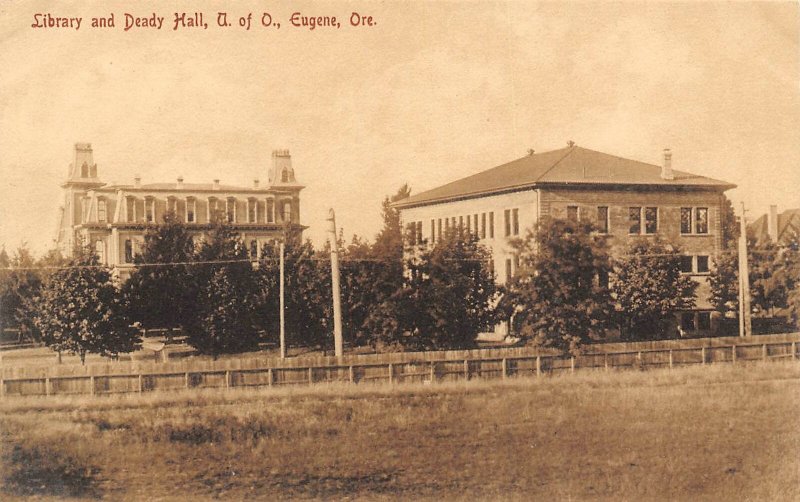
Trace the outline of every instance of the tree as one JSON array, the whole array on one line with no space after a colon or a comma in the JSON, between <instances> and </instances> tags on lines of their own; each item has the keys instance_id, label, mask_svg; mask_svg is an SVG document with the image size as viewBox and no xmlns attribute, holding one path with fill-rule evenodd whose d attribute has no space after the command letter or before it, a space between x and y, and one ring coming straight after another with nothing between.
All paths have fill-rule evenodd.
<instances>
[{"instance_id":1,"label":"tree","mask_svg":"<svg viewBox=\"0 0 800 502\"><path fill-rule=\"evenodd\" d=\"M722 250L732 250L736 249L740 233L740 226L739 221L735 214L731 201L723 194L723 201L720 218L721 222Z\"/></svg>"},{"instance_id":2,"label":"tree","mask_svg":"<svg viewBox=\"0 0 800 502\"><path fill-rule=\"evenodd\" d=\"M315 251L310 241L301 242L297 233L293 230L286 228L283 238L285 245L284 255L285 329L286 345L329 348L333 346L331 282L329 258ZM265 248L259 264L259 282L261 298L259 312L262 324L273 340L277 339L280 328L279 322L280 258L279 245Z\"/></svg>"},{"instance_id":3,"label":"tree","mask_svg":"<svg viewBox=\"0 0 800 502\"><path fill-rule=\"evenodd\" d=\"M199 283L195 316L184 321L188 324L187 343L202 353L216 356L220 354L257 350L260 338L256 308L258 287L255 275L246 250L237 233L227 224L217 220L212 227L198 252L198 262L208 262L193 268Z\"/></svg>"},{"instance_id":4,"label":"tree","mask_svg":"<svg viewBox=\"0 0 800 502\"><path fill-rule=\"evenodd\" d=\"M503 303L513 307L515 330L524 337L536 340L541 344L576 353L581 344L604 335L610 323L613 308L608 289L608 275L611 267L605 237L594 232L590 223L543 218L534 229L527 230L525 238L513 242L513 246L519 257L520 265L517 274L508 285L508 297Z\"/></svg>"},{"instance_id":5,"label":"tree","mask_svg":"<svg viewBox=\"0 0 800 502\"><path fill-rule=\"evenodd\" d=\"M739 304L738 263L738 253L734 250L729 250L721 252L713 261L713 266L709 278L709 282L711 293L710 302L715 309L724 317L731 313L738 315Z\"/></svg>"},{"instance_id":6,"label":"tree","mask_svg":"<svg viewBox=\"0 0 800 502\"><path fill-rule=\"evenodd\" d=\"M131 309L130 316L146 329L184 327L195 315L195 304L198 293L198 283L193 268L187 265L141 266L143 264L183 264L195 261L195 249L193 240L185 224L181 223L174 213L169 213L164 216L163 223L145 232L142 252L135 257L134 263L139 265L122 287Z\"/></svg>"},{"instance_id":7,"label":"tree","mask_svg":"<svg viewBox=\"0 0 800 502\"><path fill-rule=\"evenodd\" d=\"M490 251L480 244L476 236L454 230L449 231L432 247L420 246L406 262L406 272L402 287L396 291L378 306L370 324L384 343L397 343L417 349L453 349L473 347L478 333L491 327L498 321L495 305L499 296L489 263L491 258Z\"/></svg>"},{"instance_id":8,"label":"tree","mask_svg":"<svg viewBox=\"0 0 800 502\"><path fill-rule=\"evenodd\" d=\"M50 276L35 303L34 322L42 334L44 343L59 353L69 352L78 354L83 364L87 353L94 353L106 356L116 356L121 353L130 352L137 348L139 340L138 331L131 327L123 297L113 281L110 269L100 264L93 250L87 247L76 249L74 258L69 261L66 267L57 271Z\"/></svg>"},{"instance_id":9,"label":"tree","mask_svg":"<svg viewBox=\"0 0 800 502\"><path fill-rule=\"evenodd\" d=\"M695 304L695 291L698 284L689 276L681 274L681 254L679 249L658 239L644 238L634 240L628 247L626 254L616 262L612 287L612 293L617 305L617 315L622 337L629 339L664 339L677 311L692 309Z\"/></svg>"}]
</instances>

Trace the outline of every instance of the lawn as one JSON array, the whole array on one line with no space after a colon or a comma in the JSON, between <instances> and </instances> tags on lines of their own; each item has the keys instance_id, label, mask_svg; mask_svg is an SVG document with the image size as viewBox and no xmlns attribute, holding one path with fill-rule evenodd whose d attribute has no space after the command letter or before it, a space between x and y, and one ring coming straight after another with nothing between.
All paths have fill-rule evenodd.
<instances>
[{"instance_id":1,"label":"lawn","mask_svg":"<svg viewBox=\"0 0 800 502\"><path fill-rule=\"evenodd\" d=\"M99 397L16 398L0 401L0 494L4 499L34 497L106 498L110 500L299 499L404 500L437 499L557 499L800 500L800 363L787 362L743 365L721 365L668 370L578 373L563 376L431 385L329 386L227 391L212 390Z\"/></svg>"}]
</instances>

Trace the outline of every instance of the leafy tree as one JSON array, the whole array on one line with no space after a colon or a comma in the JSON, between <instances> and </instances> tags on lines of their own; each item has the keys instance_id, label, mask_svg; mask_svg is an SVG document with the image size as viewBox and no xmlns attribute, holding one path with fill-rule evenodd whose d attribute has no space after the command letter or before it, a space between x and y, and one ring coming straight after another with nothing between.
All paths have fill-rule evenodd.
<instances>
[{"instance_id":1,"label":"leafy tree","mask_svg":"<svg viewBox=\"0 0 800 502\"><path fill-rule=\"evenodd\" d=\"M185 265L166 265L164 266L141 266L135 269L128 281L122 286L131 309L130 317L140 323L144 329L181 327L187 325L195 314L195 304L198 293L198 285L193 267ZM193 240L185 224L181 223L174 213L169 213L164 216L163 223L145 232L143 251L135 257L134 264L161 264L188 263L195 260L195 249Z\"/></svg>"},{"instance_id":2,"label":"leafy tree","mask_svg":"<svg viewBox=\"0 0 800 502\"><path fill-rule=\"evenodd\" d=\"M450 230L431 248L421 246L406 263L407 269L403 285L376 308L377 314L371 318L370 325L377 333L381 342L388 344L396 343L417 349L452 349L473 347L478 333L491 327L497 322L498 316L495 307L498 295L493 274L489 265L491 253L479 243L477 237Z\"/></svg>"},{"instance_id":3,"label":"leafy tree","mask_svg":"<svg viewBox=\"0 0 800 502\"><path fill-rule=\"evenodd\" d=\"M710 302L718 312L725 316L729 313L737 314L739 306L738 261L738 253L734 250L728 250L723 252L713 260L713 266L709 278L709 283L711 291Z\"/></svg>"},{"instance_id":4,"label":"leafy tree","mask_svg":"<svg viewBox=\"0 0 800 502\"><path fill-rule=\"evenodd\" d=\"M509 294L504 303L515 307L514 326L517 332L524 337L533 339L545 346L551 346L566 351L576 352L581 344L595 338L602 337L609 326L613 310L608 287L608 275L611 267L605 236L592 234L593 228L589 223L544 218L532 229L528 230L524 239L517 240L512 244L521 261L517 274L508 285Z\"/></svg>"},{"instance_id":5,"label":"leafy tree","mask_svg":"<svg viewBox=\"0 0 800 502\"><path fill-rule=\"evenodd\" d=\"M188 324L187 343L202 353L214 355L253 350L257 349L260 338L256 313L258 286L254 271L249 261L247 252L237 233L227 224L217 221L209 232L198 252L198 262L213 262L194 267L195 273L200 285L197 297L195 317L183 320Z\"/></svg>"},{"instance_id":6,"label":"leafy tree","mask_svg":"<svg viewBox=\"0 0 800 502\"><path fill-rule=\"evenodd\" d=\"M616 262L612 292L617 304L618 320L622 336L628 339L656 339L665 337L677 311L694 308L697 283L690 277L680 273L681 255L679 249L658 239L643 238L634 240L628 247L626 255Z\"/></svg>"},{"instance_id":7,"label":"leafy tree","mask_svg":"<svg viewBox=\"0 0 800 502\"><path fill-rule=\"evenodd\" d=\"M736 249L738 240L740 233L740 227L738 219L735 214L732 203L727 197L723 195L723 201L721 213L721 224L722 246L722 250L729 250Z\"/></svg>"},{"instance_id":8,"label":"leafy tree","mask_svg":"<svg viewBox=\"0 0 800 502\"><path fill-rule=\"evenodd\" d=\"M66 267L57 271L50 276L35 303L34 322L42 334L44 343L59 353L69 352L78 354L83 364L87 353L93 353L110 356L135 350L139 342L138 331L131 327L123 297L113 281L110 268L100 265L93 250L86 248L78 248Z\"/></svg>"},{"instance_id":9,"label":"leafy tree","mask_svg":"<svg viewBox=\"0 0 800 502\"><path fill-rule=\"evenodd\" d=\"M286 345L322 347L326 349L333 345L330 263L323 253L317 253L310 241L301 242L297 234L293 230L286 228L283 238L285 243L284 258L284 302ZM259 266L259 282L261 297L259 312L262 324L272 340L277 340L279 335L280 305L280 258L279 245L265 247Z\"/></svg>"}]
</instances>

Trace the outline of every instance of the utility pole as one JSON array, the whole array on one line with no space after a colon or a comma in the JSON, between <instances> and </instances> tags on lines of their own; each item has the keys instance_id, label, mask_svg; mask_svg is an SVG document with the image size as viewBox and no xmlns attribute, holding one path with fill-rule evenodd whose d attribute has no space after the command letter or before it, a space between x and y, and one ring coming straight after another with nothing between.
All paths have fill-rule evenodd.
<instances>
[{"instance_id":1,"label":"utility pole","mask_svg":"<svg viewBox=\"0 0 800 502\"><path fill-rule=\"evenodd\" d=\"M328 221L330 222L329 229L331 252L331 268L334 323L334 334L335 356L342 359L343 353L343 342L341 313L340 290L340 281L338 251L338 241L336 233L335 214L332 208L329 211Z\"/></svg>"},{"instance_id":2,"label":"utility pole","mask_svg":"<svg viewBox=\"0 0 800 502\"><path fill-rule=\"evenodd\" d=\"M284 297L284 286L285 278L284 267L285 269L284 256L285 246L284 242L280 242L279 246L280 258L280 276L279 297L280 311L279 315L280 319L280 355L281 359L286 359L285 331Z\"/></svg>"},{"instance_id":3,"label":"utility pole","mask_svg":"<svg viewBox=\"0 0 800 502\"><path fill-rule=\"evenodd\" d=\"M740 231L738 255L739 279L739 333L740 337L747 337L751 336L751 317L750 294L749 273L747 247L746 222L745 219L746 210L742 201L742 212L740 220Z\"/></svg>"}]
</instances>

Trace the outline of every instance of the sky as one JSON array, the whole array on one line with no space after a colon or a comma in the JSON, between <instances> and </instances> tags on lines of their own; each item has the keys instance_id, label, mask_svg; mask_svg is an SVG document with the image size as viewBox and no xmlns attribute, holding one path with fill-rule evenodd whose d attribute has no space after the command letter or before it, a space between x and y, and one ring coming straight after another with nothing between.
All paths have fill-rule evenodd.
<instances>
[{"instance_id":1,"label":"sky","mask_svg":"<svg viewBox=\"0 0 800 502\"><path fill-rule=\"evenodd\" d=\"M380 201L407 182L414 194L526 155L530 147L539 152L561 148L571 140L584 147L660 165L664 147L672 148L674 168L738 184L728 193L738 211L743 201L752 220L776 203L780 211L800 205L800 22L798 3L725 3L406 2L112 1L52 2L1 0L0 9L0 244L11 250L25 242L36 254L51 248L74 142L91 142L101 180L129 184L138 173L143 183L172 181L182 175L188 184L220 179L222 183L249 186L254 178L266 179L273 149L290 148L297 179L307 186L301 194L301 222L309 226L306 235L320 246L325 240L327 209L333 207L346 237L355 234L371 239L381 229ZM37 13L83 18L80 28L32 28ZM341 28L290 26L294 11L306 16L336 16ZM175 12L203 12L208 28L172 28ZM164 16L162 28L124 28L124 13L139 17ZM116 28L90 28L90 19L114 13ZM372 26L350 26L351 13L374 17ZM262 27L259 20L265 11L281 26ZM216 26L218 11L227 11L230 27ZM238 19L253 12L250 29L239 28Z\"/></svg>"}]
</instances>

